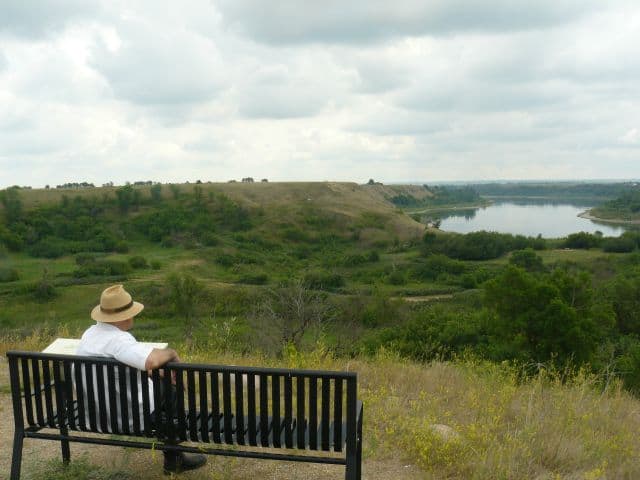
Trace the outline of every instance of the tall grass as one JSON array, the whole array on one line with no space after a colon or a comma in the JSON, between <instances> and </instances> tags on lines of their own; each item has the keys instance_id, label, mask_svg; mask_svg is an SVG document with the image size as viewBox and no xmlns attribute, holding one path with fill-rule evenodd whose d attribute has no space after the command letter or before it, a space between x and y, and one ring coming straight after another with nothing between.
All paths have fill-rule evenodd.
<instances>
[{"instance_id":1,"label":"tall grass","mask_svg":"<svg viewBox=\"0 0 640 480\"><path fill-rule=\"evenodd\" d=\"M359 378L359 395L364 403L364 478L384 478L366 465L411 464L420 469L425 479L640 479L640 402L614 383L603 389L595 376L579 370L567 379L565 372L541 369L536 374L525 379L515 367L468 359L422 364L403 360L385 351L370 359L335 358L321 344L309 354L287 348L279 358L259 354L241 355L219 349L215 351L192 344L177 346L184 361L357 371ZM26 339L0 338L0 353L10 348L39 349L55 337L69 332L40 331ZM135 464L130 466L138 478L157 478L140 466Z\"/></svg>"}]
</instances>

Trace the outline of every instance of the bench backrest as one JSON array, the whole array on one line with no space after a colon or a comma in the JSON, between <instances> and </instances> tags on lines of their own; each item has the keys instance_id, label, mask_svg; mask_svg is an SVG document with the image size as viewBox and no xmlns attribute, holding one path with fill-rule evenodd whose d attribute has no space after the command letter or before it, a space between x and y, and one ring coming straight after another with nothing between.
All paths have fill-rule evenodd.
<instances>
[{"instance_id":1,"label":"bench backrest","mask_svg":"<svg viewBox=\"0 0 640 480\"><path fill-rule=\"evenodd\" d=\"M161 379L157 370L151 374L153 388L148 388L148 374L126 366L112 359L23 352L8 352L11 385L16 419L31 428L65 428L77 430L153 437L157 436L170 442L185 440L200 442L342 451L346 438L356 438L357 378L355 373L172 363L165 366L165 376ZM175 399L170 402L171 376L175 377ZM143 390L141 405L137 393L139 387ZM151 403L158 407L154 413L150 410ZM153 402L149 390L153 391Z\"/></svg>"}]
</instances>

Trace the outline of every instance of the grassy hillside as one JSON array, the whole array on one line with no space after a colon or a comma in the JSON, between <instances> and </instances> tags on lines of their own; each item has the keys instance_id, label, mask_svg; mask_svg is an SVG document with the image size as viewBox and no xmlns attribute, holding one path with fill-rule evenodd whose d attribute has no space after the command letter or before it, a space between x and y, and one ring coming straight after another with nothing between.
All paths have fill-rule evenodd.
<instances>
[{"instance_id":1,"label":"grassy hillside","mask_svg":"<svg viewBox=\"0 0 640 480\"><path fill-rule=\"evenodd\" d=\"M141 340L170 342L188 360L238 364L303 366L359 371L365 410L366 478L635 478L638 473L638 402L621 388L640 393L640 236L630 231L618 240L582 233L553 241L483 232L460 235L427 230L391 202L394 195L431 197L424 187L313 183L231 183L139 186L78 190L21 190L7 196L0 220L0 352L12 348L40 349L58 335L77 337L92 323L88 314L105 286L121 282L145 307L132 332ZM147 468L148 452L131 453L114 465L112 455L90 449L91 457L57 478L120 478L123 469L142 479L159 478L159 471ZM206 473L192 478L299 477L305 467L215 459ZM29 463L31 478L51 478L58 465ZM309 466L307 478L340 478L341 471ZM5 366L0 363L0 395L7 395ZM10 417L5 414L0 433L10 435ZM0 450L0 468L8 463L8 449Z\"/></svg>"}]
</instances>

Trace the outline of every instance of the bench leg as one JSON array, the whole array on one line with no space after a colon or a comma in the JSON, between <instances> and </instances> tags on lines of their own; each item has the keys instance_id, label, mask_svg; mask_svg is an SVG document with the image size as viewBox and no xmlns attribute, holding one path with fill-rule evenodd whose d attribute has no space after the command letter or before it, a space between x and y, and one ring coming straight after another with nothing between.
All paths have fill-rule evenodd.
<instances>
[{"instance_id":1,"label":"bench leg","mask_svg":"<svg viewBox=\"0 0 640 480\"><path fill-rule=\"evenodd\" d=\"M10 480L19 480L20 476L22 454L23 444L24 437L22 432L16 431L14 435L14 439L12 461L11 467Z\"/></svg>"},{"instance_id":2,"label":"bench leg","mask_svg":"<svg viewBox=\"0 0 640 480\"><path fill-rule=\"evenodd\" d=\"M65 465L69 464L70 460L70 448L69 441L67 440L61 440L61 446L62 458L63 462ZM60 429L61 436L62 435L67 436L68 432L66 428L64 429Z\"/></svg>"}]
</instances>

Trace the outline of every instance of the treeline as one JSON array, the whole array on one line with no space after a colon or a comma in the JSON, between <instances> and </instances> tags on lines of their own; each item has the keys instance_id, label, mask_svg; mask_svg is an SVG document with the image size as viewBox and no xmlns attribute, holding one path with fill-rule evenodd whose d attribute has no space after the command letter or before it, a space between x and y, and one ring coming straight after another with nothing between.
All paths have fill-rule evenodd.
<instances>
[{"instance_id":1,"label":"treeline","mask_svg":"<svg viewBox=\"0 0 640 480\"><path fill-rule=\"evenodd\" d=\"M483 196L535 197L548 198L590 198L604 200L616 198L633 187L632 183L613 183L607 184L556 182L550 183L528 183L510 182L508 183L493 183L473 184L469 186Z\"/></svg>"},{"instance_id":2,"label":"treeline","mask_svg":"<svg viewBox=\"0 0 640 480\"><path fill-rule=\"evenodd\" d=\"M215 242L215 233L219 230L237 231L249 228L251 223L248 211L222 194L210 192L205 196L202 187L196 185L190 195L183 194L177 185L171 185L172 199L163 199L161 184L150 186L147 194L142 190L129 185L117 189L114 196L106 194L101 197L70 197L63 195L60 203L24 211L18 191L14 189L5 190L0 197L4 212L4 224L0 224L0 244L14 252L24 251L35 257L56 258L63 255L84 252L128 252L128 241L137 238L170 245L182 244L195 246L199 244L209 245Z\"/></svg>"},{"instance_id":3,"label":"treeline","mask_svg":"<svg viewBox=\"0 0 640 480\"><path fill-rule=\"evenodd\" d=\"M632 190L624 192L617 198L607 202L591 211L598 217L603 218L616 218L626 220L640 218L640 187L637 187Z\"/></svg>"},{"instance_id":4,"label":"treeline","mask_svg":"<svg viewBox=\"0 0 640 480\"><path fill-rule=\"evenodd\" d=\"M391 202L398 206L407 208L416 207L438 206L462 204L474 204L480 202L481 198L477 191L468 186L452 187L422 185L424 189L431 193L431 196L419 199L410 194L402 194L396 195L390 198Z\"/></svg>"}]
</instances>

